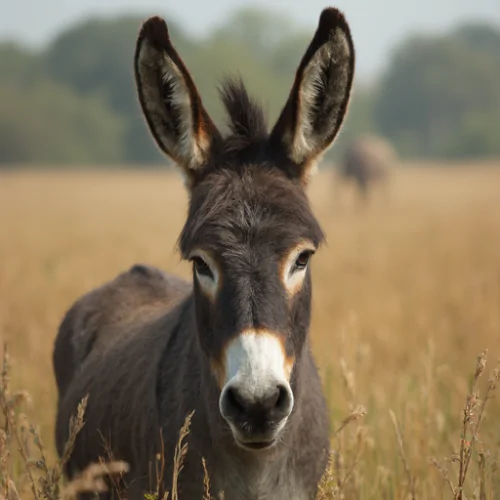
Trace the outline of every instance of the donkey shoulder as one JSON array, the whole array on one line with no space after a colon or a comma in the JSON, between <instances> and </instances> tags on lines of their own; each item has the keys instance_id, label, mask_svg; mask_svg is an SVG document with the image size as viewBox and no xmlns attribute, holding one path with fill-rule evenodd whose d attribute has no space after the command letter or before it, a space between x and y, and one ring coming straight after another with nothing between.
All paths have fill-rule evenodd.
<instances>
[{"instance_id":1,"label":"donkey shoulder","mask_svg":"<svg viewBox=\"0 0 500 500\"><path fill-rule=\"evenodd\" d=\"M53 357L56 379L59 389L63 393L73 377L74 372L93 350L105 350L126 332L134 330L134 326L154 320L165 314L187 296L192 286L185 281L171 274L166 273L155 267L142 264L135 264L128 270L120 274L116 278L89 292L77 300L67 312L60 325L54 347Z\"/></svg>"}]
</instances>

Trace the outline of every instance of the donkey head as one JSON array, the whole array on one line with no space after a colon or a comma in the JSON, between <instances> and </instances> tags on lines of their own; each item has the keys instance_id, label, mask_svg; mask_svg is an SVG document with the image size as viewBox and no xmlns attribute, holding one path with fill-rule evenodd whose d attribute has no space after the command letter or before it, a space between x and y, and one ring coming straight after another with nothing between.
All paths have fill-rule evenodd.
<instances>
[{"instance_id":1,"label":"donkey head","mask_svg":"<svg viewBox=\"0 0 500 500\"><path fill-rule=\"evenodd\" d=\"M322 231L310 208L305 189L316 161L334 140L346 113L354 71L354 50L347 22L338 10L330 8L322 12L317 30L300 64L288 99L274 127L269 133L262 109L251 99L240 81L230 80L221 87L221 96L229 117L229 133L223 136L208 116L191 77L170 41L167 26L161 18L151 18L143 25L138 38L135 59L135 71L139 99L148 125L158 145L182 169L190 197L188 216L180 238L181 255L193 263L194 296L199 344L212 374L219 399L218 411L230 428L237 444L246 450L272 447L282 432L300 396L300 361L306 345L310 321L311 295L310 259L323 240Z\"/></svg>"}]
</instances>

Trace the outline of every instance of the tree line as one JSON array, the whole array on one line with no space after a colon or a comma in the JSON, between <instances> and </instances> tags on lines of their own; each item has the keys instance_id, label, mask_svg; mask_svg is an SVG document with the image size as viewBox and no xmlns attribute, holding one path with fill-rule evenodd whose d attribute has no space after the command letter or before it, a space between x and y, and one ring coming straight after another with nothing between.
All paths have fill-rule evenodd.
<instances>
[{"instance_id":1,"label":"tree line","mask_svg":"<svg viewBox=\"0 0 500 500\"><path fill-rule=\"evenodd\" d=\"M165 159L154 146L140 112L133 80L132 61L137 33L143 18L128 16L111 20L89 19L62 32L44 50L32 51L14 43L0 42L0 166L31 163L73 165L105 164L138 166L165 163ZM391 140L400 154L405 157L470 158L500 155L500 27L486 24L466 24L436 36L414 36L402 42L390 56L387 67L375 84L368 87L356 80L348 117L337 146L329 154L337 156L352 138L361 133L377 133ZM219 126L224 127L224 115L215 89L223 76L237 71L244 78L252 94L261 99L271 121L276 118L289 92L295 70L310 38L310 33L299 30L290 21L264 11L247 8L237 11L219 28L203 39L191 39L175 23L169 22L172 40L192 73L209 112Z\"/></svg>"}]
</instances>

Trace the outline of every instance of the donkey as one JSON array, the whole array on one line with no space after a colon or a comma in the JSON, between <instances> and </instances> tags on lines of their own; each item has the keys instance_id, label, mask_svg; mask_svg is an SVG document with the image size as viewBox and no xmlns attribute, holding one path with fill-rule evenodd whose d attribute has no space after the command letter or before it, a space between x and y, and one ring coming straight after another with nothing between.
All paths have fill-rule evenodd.
<instances>
[{"instance_id":1,"label":"donkey","mask_svg":"<svg viewBox=\"0 0 500 500\"><path fill-rule=\"evenodd\" d=\"M338 172L338 175L345 180L354 182L362 198L366 201L370 191L376 185L387 187L391 171L397 159L397 155L389 142L380 137L366 135L357 138L348 145L344 153L343 159Z\"/></svg>"},{"instance_id":2,"label":"donkey","mask_svg":"<svg viewBox=\"0 0 500 500\"><path fill-rule=\"evenodd\" d=\"M129 463L130 469L125 477L129 499L140 499L159 482L164 491L172 491L173 459L181 425L194 410L187 442L189 448L176 487L180 499L197 500L203 497L204 458L213 493L223 492L226 500L313 499L327 464L329 449L329 418L318 371L312 356L309 335L312 290L309 261L325 238L309 204L305 190L317 161L334 140L346 114L354 72L354 49L348 24L340 11L328 7L321 14L317 30L299 65L289 97L274 127L269 132L262 109L247 93L241 79L228 79L219 90L230 120L227 134L221 134L207 113L191 77L170 40L166 22L157 16L147 20L139 31L134 62L139 102L150 130L159 147L181 168L189 198L187 219L178 240L182 257L193 263L192 284L140 263L76 301L63 318L54 346L53 363L58 389L56 444L60 456L69 437L68 423L82 397L89 395L84 428L78 434L65 473L69 478L108 453ZM164 467L156 471L158 453L165 457Z\"/></svg>"}]
</instances>

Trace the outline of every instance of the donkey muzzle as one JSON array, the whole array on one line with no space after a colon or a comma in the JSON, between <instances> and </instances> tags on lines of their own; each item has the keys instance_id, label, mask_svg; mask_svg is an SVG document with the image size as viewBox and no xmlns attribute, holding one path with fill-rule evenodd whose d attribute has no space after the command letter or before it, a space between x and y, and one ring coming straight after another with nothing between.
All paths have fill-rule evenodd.
<instances>
[{"instance_id":1,"label":"donkey muzzle","mask_svg":"<svg viewBox=\"0 0 500 500\"><path fill-rule=\"evenodd\" d=\"M284 427L293 407L293 395L288 383L283 381L271 385L264 390L254 393L246 387L235 384L228 384L221 395L220 406L221 415L229 423L236 441L242 447L253 449L262 449L272 446L275 442L280 432Z\"/></svg>"}]
</instances>

